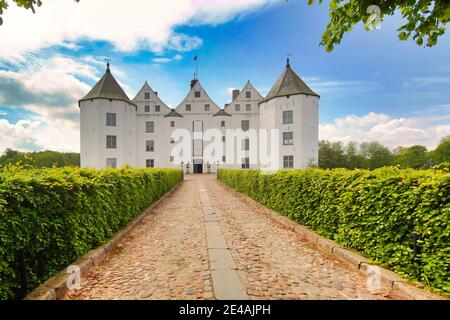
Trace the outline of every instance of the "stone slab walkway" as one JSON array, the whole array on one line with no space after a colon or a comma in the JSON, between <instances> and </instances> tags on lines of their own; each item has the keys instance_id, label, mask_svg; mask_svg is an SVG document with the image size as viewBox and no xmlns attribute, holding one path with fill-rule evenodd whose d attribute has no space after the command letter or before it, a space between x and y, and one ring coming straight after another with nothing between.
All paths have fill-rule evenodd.
<instances>
[{"instance_id":1,"label":"stone slab walkway","mask_svg":"<svg viewBox=\"0 0 450 320\"><path fill-rule=\"evenodd\" d=\"M239 194L229 191L217 181L213 175L187 175L183 184L172 194L165 199L144 218L142 224L135 228L104 261L82 277L81 289L68 291L64 299L383 299L402 298L379 294L372 294L366 286L367 279L356 270L319 251L294 232L285 229L260 212L265 208L248 200Z\"/></svg>"}]
</instances>

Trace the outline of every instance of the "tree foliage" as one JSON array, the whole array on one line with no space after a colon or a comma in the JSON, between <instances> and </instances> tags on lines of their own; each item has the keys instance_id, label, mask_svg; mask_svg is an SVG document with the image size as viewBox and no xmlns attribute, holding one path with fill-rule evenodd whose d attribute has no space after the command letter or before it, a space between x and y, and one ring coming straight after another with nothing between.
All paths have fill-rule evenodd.
<instances>
[{"instance_id":1,"label":"tree foliage","mask_svg":"<svg viewBox=\"0 0 450 320\"><path fill-rule=\"evenodd\" d=\"M42 5L42 1L40 0L11 0L8 2L14 2L17 6L22 7L26 9L30 9L34 12L35 12L35 8L38 7ZM0 0L0 26L3 22L1 15L3 14L4 10L8 8L9 5L7 0Z\"/></svg>"},{"instance_id":2,"label":"tree foliage","mask_svg":"<svg viewBox=\"0 0 450 320\"><path fill-rule=\"evenodd\" d=\"M19 164L29 167L42 168L49 167L80 166L80 153L64 153L53 151L44 151L27 153L14 150L8 148L0 158L0 166L10 164Z\"/></svg>"},{"instance_id":3,"label":"tree foliage","mask_svg":"<svg viewBox=\"0 0 450 320\"><path fill-rule=\"evenodd\" d=\"M437 148L433 151L427 151L427 147L418 145L407 147L399 147L392 151L378 142L364 142L360 144L354 142L350 142L346 145L340 142L319 141L319 168L327 169L340 168L354 169L359 168L372 170L386 166L397 165L402 168L407 168L420 169L429 168L446 162L450 162L450 136L442 139Z\"/></svg>"},{"instance_id":4,"label":"tree foliage","mask_svg":"<svg viewBox=\"0 0 450 320\"><path fill-rule=\"evenodd\" d=\"M350 32L358 22L367 23L372 17L373 12L368 8L374 5L378 6L380 15L379 18L381 22L384 16L396 13L400 13L407 22L398 29L398 36L400 40L407 40L411 38L419 45L425 44L429 47L434 46L437 42L439 37L445 33L446 29L446 25L450 20L450 1L446 0L331 0L329 6L329 12L330 20L325 31L322 36L321 44L329 52L333 50L335 45L340 44L345 33ZM321 3L324 0L308 0L308 4Z\"/></svg>"}]
</instances>

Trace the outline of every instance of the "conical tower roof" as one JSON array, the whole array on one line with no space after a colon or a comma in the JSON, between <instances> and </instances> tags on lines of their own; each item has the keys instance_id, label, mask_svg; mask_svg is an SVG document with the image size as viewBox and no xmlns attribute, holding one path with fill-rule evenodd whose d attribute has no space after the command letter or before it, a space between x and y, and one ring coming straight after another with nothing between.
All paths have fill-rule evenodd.
<instances>
[{"instance_id":1,"label":"conical tower roof","mask_svg":"<svg viewBox=\"0 0 450 320\"><path fill-rule=\"evenodd\" d=\"M94 99L106 99L119 100L127 102L133 105L135 105L129 98L119 84L115 79L111 73L110 68L108 62L106 71L104 75L91 90L85 97L80 100L79 102Z\"/></svg>"},{"instance_id":2,"label":"conical tower roof","mask_svg":"<svg viewBox=\"0 0 450 320\"><path fill-rule=\"evenodd\" d=\"M291 67L288 58L286 67L284 71L262 102L268 101L273 98L293 95L300 94L311 95L315 96L320 97L320 96L310 89L302 79L293 71Z\"/></svg>"}]
</instances>

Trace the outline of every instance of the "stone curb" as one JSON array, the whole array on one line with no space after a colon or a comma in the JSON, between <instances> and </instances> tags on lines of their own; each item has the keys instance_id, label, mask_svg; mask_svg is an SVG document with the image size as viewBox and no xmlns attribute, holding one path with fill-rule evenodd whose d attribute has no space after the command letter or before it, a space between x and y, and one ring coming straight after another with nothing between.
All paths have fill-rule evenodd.
<instances>
[{"instance_id":1,"label":"stone curb","mask_svg":"<svg viewBox=\"0 0 450 320\"><path fill-rule=\"evenodd\" d=\"M166 198L176 190L183 182L183 180L173 188L135 218L123 229L117 232L109 242L89 251L71 264L80 267L81 275L82 275L89 271L92 267L101 263L109 253L117 247L118 243L122 240L138 225L142 222L142 220ZM67 286L67 281L72 274L67 272L67 268L66 268L60 272L60 273L44 282L37 288L26 296L23 300L54 300L61 299L68 289Z\"/></svg>"},{"instance_id":2,"label":"stone curb","mask_svg":"<svg viewBox=\"0 0 450 320\"><path fill-rule=\"evenodd\" d=\"M247 200L263 208L262 212L274 222L279 224L284 228L300 235L309 242L321 251L334 257L356 269L366 275L370 274L375 271L379 274L382 287L392 292L397 292L412 300L448 300L444 297L424 290L425 286L418 282L414 282L413 286L392 271L370 263L368 259L351 249L345 248L333 241L325 238L310 230L306 227L297 223L289 218L281 215L244 194L237 191L218 180L226 189L245 198Z\"/></svg>"}]
</instances>

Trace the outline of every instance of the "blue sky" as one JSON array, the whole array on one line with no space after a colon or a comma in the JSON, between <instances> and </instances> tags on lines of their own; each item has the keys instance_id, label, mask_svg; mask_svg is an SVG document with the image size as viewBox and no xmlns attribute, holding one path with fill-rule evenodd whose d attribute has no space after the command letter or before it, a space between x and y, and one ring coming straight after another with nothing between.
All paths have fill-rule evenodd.
<instances>
[{"instance_id":1,"label":"blue sky","mask_svg":"<svg viewBox=\"0 0 450 320\"><path fill-rule=\"evenodd\" d=\"M132 99L146 79L167 104L176 107L186 94L195 69L192 56L199 55L199 78L206 90L219 106L229 102L231 88L242 88L249 79L264 96L283 71L287 54L291 55L292 66L310 87L321 95L320 108L320 136L326 140L361 141L378 140L393 148L400 145L422 144L433 149L442 137L450 134L450 34L441 38L434 48L420 47L412 42L398 41L396 29L403 24L401 16L386 17L379 30L367 32L359 25L350 33L346 34L342 43L331 53L327 53L319 44L328 20L328 4L308 6L305 1L247 0L226 1L180 0L176 10L171 10L164 1L152 1L150 12L158 11L156 15L139 13L147 9L144 1L132 0L125 9L101 0L94 0L78 7L79 21L71 17L59 18L60 13L71 14L74 4L67 2L45 6L35 15L13 9L5 14L5 26L0 27L0 40L10 44L10 49L0 54L0 131L10 132L9 138L0 140L0 152L7 147L36 149L79 150L79 128L76 101L81 98L104 72L104 57L111 58L112 71ZM97 6L107 12L100 20L85 13ZM25 18L20 28L26 29L12 37L7 32ZM36 31L33 39L26 33L35 26ZM127 15L138 20L142 14L142 22L127 20Z\"/></svg>"}]
</instances>

